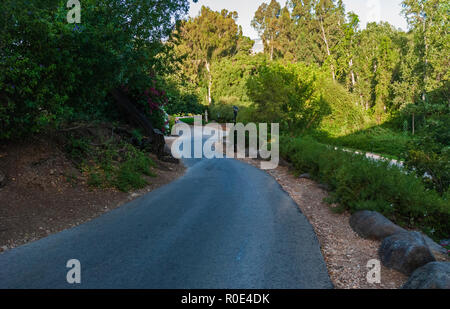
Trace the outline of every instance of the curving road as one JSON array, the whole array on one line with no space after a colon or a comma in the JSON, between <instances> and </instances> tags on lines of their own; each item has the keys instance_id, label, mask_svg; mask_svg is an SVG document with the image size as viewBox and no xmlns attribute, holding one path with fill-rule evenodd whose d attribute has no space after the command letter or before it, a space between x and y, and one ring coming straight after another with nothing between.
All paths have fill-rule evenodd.
<instances>
[{"instance_id":1,"label":"curving road","mask_svg":"<svg viewBox=\"0 0 450 309\"><path fill-rule=\"evenodd\" d=\"M298 207L273 178L263 171L233 159L184 160L189 169L183 177L142 197L87 223L4 253L0 255L0 288L109 288L196 289L200 288L271 289L332 288L317 239L311 226ZM78 259L81 263L81 284L69 285L66 280L66 262L71 259Z\"/></svg>"}]
</instances>

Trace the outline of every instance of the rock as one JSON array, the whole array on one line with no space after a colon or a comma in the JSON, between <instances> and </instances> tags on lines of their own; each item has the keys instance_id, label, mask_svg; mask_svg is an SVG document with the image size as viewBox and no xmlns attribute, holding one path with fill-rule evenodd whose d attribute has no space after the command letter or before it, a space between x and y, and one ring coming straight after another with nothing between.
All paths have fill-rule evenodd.
<instances>
[{"instance_id":1,"label":"rock","mask_svg":"<svg viewBox=\"0 0 450 309\"><path fill-rule=\"evenodd\" d=\"M280 166L289 167L291 168L292 166L292 164L286 160L282 158L279 159L279 164Z\"/></svg>"},{"instance_id":2,"label":"rock","mask_svg":"<svg viewBox=\"0 0 450 309\"><path fill-rule=\"evenodd\" d=\"M309 173L306 173L299 176L300 179L304 178L307 179L311 179L311 177Z\"/></svg>"},{"instance_id":3,"label":"rock","mask_svg":"<svg viewBox=\"0 0 450 309\"><path fill-rule=\"evenodd\" d=\"M437 261L450 261L449 256L446 249L432 240L432 239L425 235L423 235L425 241L431 252Z\"/></svg>"},{"instance_id":4,"label":"rock","mask_svg":"<svg viewBox=\"0 0 450 309\"><path fill-rule=\"evenodd\" d=\"M427 245L425 240L422 234L418 232L399 232L384 239L379 249L379 253L382 262L385 266L399 271L407 275L409 275L418 268L430 262L434 262L435 259Z\"/></svg>"},{"instance_id":5,"label":"rock","mask_svg":"<svg viewBox=\"0 0 450 309\"><path fill-rule=\"evenodd\" d=\"M165 144L164 147L164 155L172 155L172 151L168 144Z\"/></svg>"},{"instance_id":6,"label":"rock","mask_svg":"<svg viewBox=\"0 0 450 309\"><path fill-rule=\"evenodd\" d=\"M401 287L404 289L450 289L450 262L431 262L415 270L406 283Z\"/></svg>"},{"instance_id":7,"label":"rock","mask_svg":"<svg viewBox=\"0 0 450 309\"><path fill-rule=\"evenodd\" d=\"M4 174L1 170L0 172L0 188L4 187L6 184L7 179L6 174Z\"/></svg>"},{"instance_id":8,"label":"rock","mask_svg":"<svg viewBox=\"0 0 450 309\"><path fill-rule=\"evenodd\" d=\"M350 225L355 232L361 237L366 238L380 240L399 232L405 232L404 229L396 225L384 216L377 212L371 211L359 211L352 215L350 219Z\"/></svg>"},{"instance_id":9,"label":"rock","mask_svg":"<svg viewBox=\"0 0 450 309\"><path fill-rule=\"evenodd\" d=\"M318 188L319 188L326 191L331 191L331 187L330 189L329 185L325 184L318 184Z\"/></svg>"}]
</instances>

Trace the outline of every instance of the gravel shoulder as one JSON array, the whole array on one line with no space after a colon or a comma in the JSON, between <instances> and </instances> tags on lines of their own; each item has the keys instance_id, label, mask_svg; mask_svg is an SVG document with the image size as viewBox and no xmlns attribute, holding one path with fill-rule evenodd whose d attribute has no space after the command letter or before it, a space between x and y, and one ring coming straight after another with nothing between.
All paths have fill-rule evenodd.
<instances>
[{"instance_id":1,"label":"gravel shoulder","mask_svg":"<svg viewBox=\"0 0 450 309\"><path fill-rule=\"evenodd\" d=\"M368 284L366 277L369 270L367 266L368 261L375 259L379 260L378 253L379 241L360 238L351 228L349 224L350 212L339 214L332 211L333 205L326 204L323 200L329 194L312 180L295 177L293 171L287 166L279 166L277 169L265 171L275 178L284 190L288 193L311 223L318 237L331 280L336 288L341 289L398 289L406 282L407 277L397 271L381 266L381 284ZM260 164L258 160L246 158L241 160L259 168Z\"/></svg>"}]
</instances>

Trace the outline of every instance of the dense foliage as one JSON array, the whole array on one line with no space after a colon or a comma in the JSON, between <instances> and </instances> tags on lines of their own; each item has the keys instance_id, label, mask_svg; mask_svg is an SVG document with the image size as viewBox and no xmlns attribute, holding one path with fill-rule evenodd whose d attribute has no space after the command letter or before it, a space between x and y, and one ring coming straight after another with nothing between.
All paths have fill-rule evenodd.
<instances>
[{"instance_id":1,"label":"dense foliage","mask_svg":"<svg viewBox=\"0 0 450 309\"><path fill-rule=\"evenodd\" d=\"M30 1L20 0L7 0L0 2L0 139L17 137L40 131L48 125L85 116L89 118L102 116L112 109L109 105L107 95L110 90L121 85L127 86L141 94L152 85L152 80L171 69L171 54L169 46L163 42L171 33L177 20L188 11L188 0L140 0L126 1L86 0L82 1L81 24L69 24L66 19L68 11L66 7L67 1L59 0Z\"/></svg>"},{"instance_id":2,"label":"dense foliage","mask_svg":"<svg viewBox=\"0 0 450 309\"><path fill-rule=\"evenodd\" d=\"M426 233L437 239L448 236L450 229L450 211L449 196L440 197L436 191L426 189L421 181L412 174L407 174L400 168L383 161L368 160L365 156L333 149L328 146L318 143L311 139L295 138L283 136L280 142L280 153L289 160L299 172L311 174L315 179L329 185L332 192L329 202L339 204L337 210L343 210L347 209L353 212L360 210L374 210L382 213L395 222L404 226L420 228Z\"/></svg>"}]
</instances>

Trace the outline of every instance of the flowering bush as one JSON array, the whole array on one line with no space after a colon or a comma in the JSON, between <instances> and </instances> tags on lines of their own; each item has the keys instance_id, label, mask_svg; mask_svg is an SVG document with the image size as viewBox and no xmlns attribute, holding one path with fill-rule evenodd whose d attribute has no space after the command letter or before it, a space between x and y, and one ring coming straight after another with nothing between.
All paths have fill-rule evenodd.
<instances>
[{"instance_id":1,"label":"flowering bush","mask_svg":"<svg viewBox=\"0 0 450 309\"><path fill-rule=\"evenodd\" d=\"M147 116L155 129L158 129L165 134L169 129L169 123L168 116L164 108L168 102L168 98L164 90L159 90L165 85L158 85L158 81L150 76L151 77L141 77L141 80L146 79L149 81L142 84L150 84L150 86L143 86L136 83L134 87L122 85L122 89L137 103L137 107Z\"/></svg>"}]
</instances>

